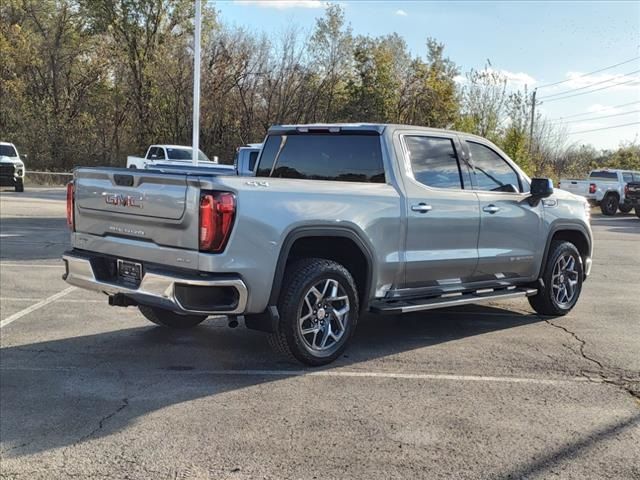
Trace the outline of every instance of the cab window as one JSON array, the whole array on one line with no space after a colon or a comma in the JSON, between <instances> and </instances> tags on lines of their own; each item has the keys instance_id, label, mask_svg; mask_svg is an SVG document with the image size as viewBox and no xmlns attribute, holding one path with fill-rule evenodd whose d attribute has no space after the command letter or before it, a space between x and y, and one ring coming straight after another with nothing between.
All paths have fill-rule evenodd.
<instances>
[{"instance_id":1,"label":"cab window","mask_svg":"<svg viewBox=\"0 0 640 480\"><path fill-rule=\"evenodd\" d=\"M453 189L460 189L465 188L455 147L452 139L426 136L410 135L404 137L413 173L415 180L426 186L438 188Z\"/></svg>"},{"instance_id":2,"label":"cab window","mask_svg":"<svg viewBox=\"0 0 640 480\"><path fill-rule=\"evenodd\" d=\"M512 167L500 156L487 146L475 142L467 141L468 146L474 171L475 185L475 189L484 191L505 192L521 192L521 187L519 177Z\"/></svg>"}]
</instances>

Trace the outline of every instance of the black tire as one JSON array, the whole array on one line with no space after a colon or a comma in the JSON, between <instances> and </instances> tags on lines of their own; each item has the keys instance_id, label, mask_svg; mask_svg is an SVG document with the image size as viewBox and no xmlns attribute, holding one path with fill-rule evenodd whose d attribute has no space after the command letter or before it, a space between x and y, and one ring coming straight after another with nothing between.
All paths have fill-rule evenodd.
<instances>
[{"instance_id":1,"label":"black tire","mask_svg":"<svg viewBox=\"0 0 640 480\"><path fill-rule=\"evenodd\" d=\"M610 216L614 216L618 210L619 202L619 197L615 194L610 194L606 195L603 199L600 204L601 211L603 215Z\"/></svg>"},{"instance_id":2,"label":"black tire","mask_svg":"<svg viewBox=\"0 0 640 480\"><path fill-rule=\"evenodd\" d=\"M280 320L277 332L269 335L269 342L275 350L290 358L311 366L318 366L330 363L342 354L354 332L358 321L359 303L356 285L351 274L343 265L331 260L316 258L308 258L296 262L288 268L285 274L278 306ZM325 317L325 308L318 308L317 314L310 311L304 299L312 294L311 289L323 282L331 282L332 286L336 283L342 305L330 304ZM309 343L315 345L317 333L324 337L327 329L333 334L342 331L339 340L333 340L332 344L325 347L319 345L326 350L314 349ZM302 330L305 323L301 317L312 315L308 321L312 328L323 328L323 330L303 335ZM344 321L338 320L337 313L344 308L348 307ZM323 301L333 302L328 298L339 298L328 295ZM320 320L320 311L322 311L322 320ZM336 332L332 331L335 325ZM304 315L305 311L310 313Z\"/></svg>"},{"instance_id":3,"label":"black tire","mask_svg":"<svg viewBox=\"0 0 640 480\"><path fill-rule=\"evenodd\" d=\"M635 209L635 213L638 218L640 218L640 206L636 206Z\"/></svg>"},{"instance_id":4,"label":"black tire","mask_svg":"<svg viewBox=\"0 0 640 480\"><path fill-rule=\"evenodd\" d=\"M619 205L619 209L621 213L626 214L630 213L633 208L635 208L630 204L624 203Z\"/></svg>"},{"instance_id":5,"label":"black tire","mask_svg":"<svg viewBox=\"0 0 640 480\"><path fill-rule=\"evenodd\" d=\"M582 259L578 250L572 243L565 241L553 241L550 247L549 254L542 275L544 286L536 295L528 298L530 304L537 313L542 315L557 316L567 315L575 305L580 295L584 276ZM559 291L558 287L554 287L554 269L561 258L566 258L567 256L573 259L576 273L574 279L578 281L573 288L573 295L569 301L565 302L559 302L556 297L556 291ZM564 281L565 277L562 277L557 280L563 280L564 288L568 288ZM566 278L571 278L567 273Z\"/></svg>"},{"instance_id":6,"label":"black tire","mask_svg":"<svg viewBox=\"0 0 640 480\"><path fill-rule=\"evenodd\" d=\"M21 179L17 181L15 185L15 192L24 192L24 181Z\"/></svg>"},{"instance_id":7,"label":"black tire","mask_svg":"<svg viewBox=\"0 0 640 480\"><path fill-rule=\"evenodd\" d=\"M148 320L157 325L174 329L186 329L194 327L203 322L208 317L199 315L184 315L160 308L142 305L138 305L139 310Z\"/></svg>"}]
</instances>

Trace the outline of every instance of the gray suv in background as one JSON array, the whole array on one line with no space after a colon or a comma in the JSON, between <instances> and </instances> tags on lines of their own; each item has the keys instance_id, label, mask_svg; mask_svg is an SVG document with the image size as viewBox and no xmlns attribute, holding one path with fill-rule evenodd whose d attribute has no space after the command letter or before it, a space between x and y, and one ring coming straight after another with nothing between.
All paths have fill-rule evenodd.
<instances>
[{"instance_id":1,"label":"gray suv in background","mask_svg":"<svg viewBox=\"0 0 640 480\"><path fill-rule=\"evenodd\" d=\"M72 250L64 254L67 283L107 293L112 306L137 306L150 321L169 328L191 328L213 314L227 314L233 325L242 316L247 327L267 331L274 346L307 365L328 364L344 351L362 313L395 314L490 300L525 297L540 315L565 315L575 306L592 263L592 235L589 223L589 207L584 198L554 188L548 179L529 179L505 153L483 138L463 133L402 125L358 124L272 126L257 162L255 178L188 170L142 171L108 168L79 168L68 188L68 222L72 232Z\"/></svg>"}]
</instances>

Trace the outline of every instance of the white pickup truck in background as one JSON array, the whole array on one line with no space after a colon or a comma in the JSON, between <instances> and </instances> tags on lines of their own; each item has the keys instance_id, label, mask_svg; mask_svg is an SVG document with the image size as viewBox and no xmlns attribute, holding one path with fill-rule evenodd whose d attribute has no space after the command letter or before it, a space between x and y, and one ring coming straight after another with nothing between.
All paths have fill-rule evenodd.
<instances>
[{"instance_id":1,"label":"white pickup truck in background","mask_svg":"<svg viewBox=\"0 0 640 480\"><path fill-rule=\"evenodd\" d=\"M584 197L594 206L600 206L602 213L609 216L615 215L618 209L623 213L629 213L633 207L631 203L627 202L625 196L626 192L625 188L628 183L635 181L640 181L640 171L636 171L613 169L598 169L591 171L587 180L565 179L561 179L558 185L559 188Z\"/></svg>"},{"instance_id":2,"label":"white pickup truck in background","mask_svg":"<svg viewBox=\"0 0 640 480\"><path fill-rule=\"evenodd\" d=\"M24 180L26 171L23 159L26 159L26 155L20 156L17 149L14 144L6 142L0 142L0 186L13 186L16 192L24 192Z\"/></svg>"},{"instance_id":3,"label":"white pickup truck in background","mask_svg":"<svg viewBox=\"0 0 640 480\"><path fill-rule=\"evenodd\" d=\"M133 156L127 156L127 168L136 168L143 169L156 164L177 165L184 165L192 163L192 147L175 145L150 145L144 158ZM212 161L199 149L198 162L199 166L218 165L217 157Z\"/></svg>"},{"instance_id":4,"label":"white pickup truck in background","mask_svg":"<svg viewBox=\"0 0 640 480\"><path fill-rule=\"evenodd\" d=\"M189 147L167 145L152 145L148 150L144 158L132 156L127 157L127 168L139 169L174 170L179 170L186 166L193 169L191 153L193 148ZM237 147L233 165L226 165L218 163L216 156L212 163L200 149L199 153L198 168L202 168L206 171L213 169L219 174L250 176L254 175L255 166L262 147L261 142Z\"/></svg>"}]
</instances>

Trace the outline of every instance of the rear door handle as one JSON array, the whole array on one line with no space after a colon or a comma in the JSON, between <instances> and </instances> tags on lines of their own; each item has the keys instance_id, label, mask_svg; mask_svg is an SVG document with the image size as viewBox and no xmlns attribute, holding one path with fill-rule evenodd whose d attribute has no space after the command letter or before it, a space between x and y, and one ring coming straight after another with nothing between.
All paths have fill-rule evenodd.
<instances>
[{"instance_id":1,"label":"rear door handle","mask_svg":"<svg viewBox=\"0 0 640 480\"><path fill-rule=\"evenodd\" d=\"M500 209L500 208L492 204L483 207L483 211L492 214L497 213Z\"/></svg>"},{"instance_id":2,"label":"rear door handle","mask_svg":"<svg viewBox=\"0 0 640 480\"><path fill-rule=\"evenodd\" d=\"M419 204L411 206L411 210L417 212L422 213L426 213L432 210L433 207L424 203L419 203Z\"/></svg>"}]
</instances>

